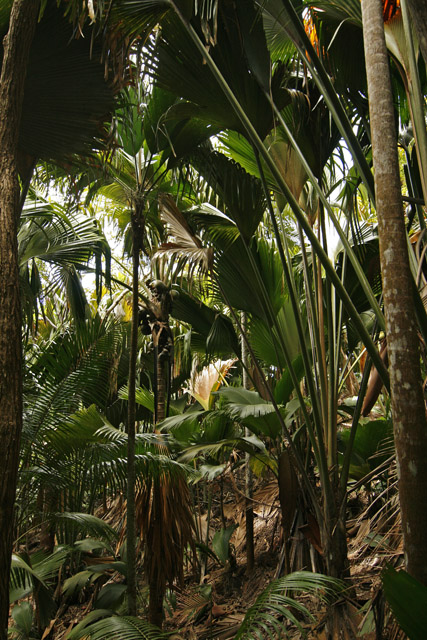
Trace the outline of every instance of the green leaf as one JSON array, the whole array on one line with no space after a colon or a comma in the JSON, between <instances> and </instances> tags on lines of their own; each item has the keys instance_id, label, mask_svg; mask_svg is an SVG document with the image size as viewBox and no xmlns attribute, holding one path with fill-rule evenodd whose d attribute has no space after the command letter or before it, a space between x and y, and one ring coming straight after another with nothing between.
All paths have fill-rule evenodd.
<instances>
[{"instance_id":1,"label":"green leaf","mask_svg":"<svg viewBox=\"0 0 427 640\"><path fill-rule=\"evenodd\" d=\"M81 638L88 637L90 632L86 632L86 628L88 628L94 623L98 621L103 618L109 618L113 613L109 610L105 610L97 609L92 611L87 615L72 629L68 635L68 640L78 640Z\"/></svg>"},{"instance_id":2,"label":"green leaf","mask_svg":"<svg viewBox=\"0 0 427 640\"><path fill-rule=\"evenodd\" d=\"M426 636L427 622L427 588L421 583L406 572L402 570L398 572L389 565L382 571L382 580L385 596L398 622L403 630L411 640L424 640Z\"/></svg>"},{"instance_id":3,"label":"green leaf","mask_svg":"<svg viewBox=\"0 0 427 640\"><path fill-rule=\"evenodd\" d=\"M112 609L116 609L120 605L123 600L127 588L125 584L108 584L101 589L96 600L95 605L97 608Z\"/></svg>"},{"instance_id":4,"label":"green leaf","mask_svg":"<svg viewBox=\"0 0 427 640\"><path fill-rule=\"evenodd\" d=\"M283 373L281 378L276 385L274 391L274 397L277 403L284 405L288 403L295 388L289 371L287 368ZM305 374L303 359L301 355L298 355L292 362L292 367L298 380L301 381Z\"/></svg>"},{"instance_id":5,"label":"green leaf","mask_svg":"<svg viewBox=\"0 0 427 640\"><path fill-rule=\"evenodd\" d=\"M202 477L209 481L212 481L223 473L227 467L226 463L222 464L215 465L209 464L205 464L201 465L199 470Z\"/></svg>"},{"instance_id":6,"label":"green leaf","mask_svg":"<svg viewBox=\"0 0 427 640\"><path fill-rule=\"evenodd\" d=\"M91 621L96 617L94 611L75 627L69 635L67 640L79 640L83 638L89 638L92 640L162 640L167 638L168 634L164 633L156 627L138 618L127 616L111 616L112 611L103 610L98 612L103 616L110 616L94 622Z\"/></svg>"},{"instance_id":7,"label":"green leaf","mask_svg":"<svg viewBox=\"0 0 427 640\"><path fill-rule=\"evenodd\" d=\"M376 420L364 420L360 421L357 427L355 439L353 445L351 457L350 476L357 480L362 479L365 475L385 461L390 454L388 450L392 441L393 435L393 428L391 420L381 419ZM346 429L338 433L338 450L343 453L347 447L350 435L350 429Z\"/></svg>"},{"instance_id":8,"label":"green leaf","mask_svg":"<svg viewBox=\"0 0 427 640\"><path fill-rule=\"evenodd\" d=\"M154 393L143 387L138 387L135 392L135 399L138 404L144 407L153 413L154 413ZM128 389L129 388L125 387L119 390L119 398L126 400L128 399Z\"/></svg>"},{"instance_id":9,"label":"green leaf","mask_svg":"<svg viewBox=\"0 0 427 640\"><path fill-rule=\"evenodd\" d=\"M242 387L232 387L223 387L216 391L215 393L225 399L226 402L233 407L242 407L242 412L244 412L244 407L255 407L255 411L260 415L266 412L271 412L272 408L272 405L263 399L261 397L258 392L248 390ZM254 413L250 413L250 415L254 415Z\"/></svg>"},{"instance_id":10,"label":"green leaf","mask_svg":"<svg viewBox=\"0 0 427 640\"><path fill-rule=\"evenodd\" d=\"M224 408L225 412L233 419L248 427L253 432L257 435L261 433L273 439L279 435L281 430L281 426L279 418L273 405L263 399L257 392L247 390L241 387L224 387L219 390L216 393L226 400L227 403Z\"/></svg>"},{"instance_id":11,"label":"green leaf","mask_svg":"<svg viewBox=\"0 0 427 640\"><path fill-rule=\"evenodd\" d=\"M186 442L190 442L193 435L200 431L200 420L206 413L206 411L190 411L183 414L169 417L162 421L157 427L163 431L171 431L178 441Z\"/></svg>"},{"instance_id":12,"label":"green leaf","mask_svg":"<svg viewBox=\"0 0 427 640\"><path fill-rule=\"evenodd\" d=\"M21 637L25 638L29 637L33 622L33 609L29 602L24 602L12 608L12 617L16 626L22 634Z\"/></svg>"},{"instance_id":13,"label":"green leaf","mask_svg":"<svg viewBox=\"0 0 427 640\"><path fill-rule=\"evenodd\" d=\"M106 122L114 107L113 89L104 76L104 64L100 63L101 51L100 39L91 38L89 32L86 37L74 38L73 26L54 3L49 3L42 20L38 24L32 45L26 79L20 131L20 147L27 154L48 159L69 157L73 154L88 155L96 146L100 148L99 138L107 136L107 129L102 126Z\"/></svg>"},{"instance_id":14,"label":"green leaf","mask_svg":"<svg viewBox=\"0 0 427 640\"><path fill-rule=\"evenodd\" d=\"M73 512L57 513L55 517L56 522L76 527L77 531L94 534L109 541L114 541L117 537L117 533L108 523L91 514Z\"/></svg>"},{"instance_id":15,"label":"green leaf","mask_svg":"<svg viewBox=\"0 0 427 640\"><path fill-rule=\"evenodd\" d=\"M213 550L222 563L225 565L229 557L229 550L230 552L229 544L230 538L234 531L238 526L237 524L233 524L228 527L220 530L215 533L212 542L212 546Z\"/></svg>"},{"instance_id":16,"label":"green leaf","mask_svg":"<svg viewBox=\"0 0 427 640\"><path fill-rule=\"evenodd\" d=\"M319 574L301 571L290 574L277 580L272 581L258 597L254 605L249 608L234 640L251 640L255 638L261 640L267 637L289 637L287 621L291 621L304 635L304 630L300 618L313 618L306 607L288 594L292 592L302 592L316 594L322 601L329 600L345 586L338 580Z\"/></svg>"},{"instance_id":17,"label":"green leaf","mask_svg":"<svg viewBox=\"0 0 427 640\"><path fill-rule=\"evenodd\" d=\"M66 579L63 584L63 593L66 598L72 598L81 591L87 586L96 580L99 576L95 574L89 570L85 570L77 573Z\"/></svg>"}]
</instances>

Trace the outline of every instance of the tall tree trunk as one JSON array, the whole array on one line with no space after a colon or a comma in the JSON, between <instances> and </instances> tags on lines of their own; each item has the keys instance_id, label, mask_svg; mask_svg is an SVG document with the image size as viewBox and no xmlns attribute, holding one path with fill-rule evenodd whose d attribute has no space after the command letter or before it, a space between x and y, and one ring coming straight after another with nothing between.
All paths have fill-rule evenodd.
<instances>
[{"instance_id":1,"label":"tall tree trunk","mask_svg":"<svg viewBox=\"0 0 427 640\"><path fill-rule=\"evenodd\" d=\"M17 226L19 211L19 186L16 163L19 128L29 54L39 11L39 0L15 0L10 17L9 31L4 40L4 53L0 81L0 408L0 448L2 459L0 474L0 640L6 640L9 603L9 577L13 535L13 510L15 497L22 419L21 327L21 316L18 269Z\"/></svg>"},{"instance_id":2,"label":"tall tree trunk","mask_svg":"<svg viewBox=\"0 0 427 640\"><path fill-rule=\"evenodd\" d=\"M250 456L247 452L245 455L245 516L246 538L246 573L250 575L254 567L254 515L252 503L253 491L253 481L252 472L250 466ZM242 385L245 389L249 389L249 379L248 375L249 361L249 355L246 343L242 335L241 342L241 355L243 367L242 376ZM246 313L242 313L242 328L245 333L247 330L247 320ZM245 429L245 436L247 437L252 434L246 426Z\"/></svg>"},{"instance_id":3,"label":"tall tree trunk","mask_svg":"<svg viewBox=\"0 0 427 640\"><path fill-rule=\"evenodd\" d=\"M162 629L163 621L163 601L166 590L166 580L164 574L163 567L158 564L154 567L151 559L149 574L149 604L148 617L150 623ZM159 333L153 335L153 340L157 349L156 368L156 425L166 417L166 396L164 359L160 357L161 348L159 348L158 339L162 330L159 324L155 324L155 328ZM162 475L153 478L152 488L153 494L152 498L153 502L153 507L154 519L151 524L152 528L160 535L160 531L163 526L169 526L163 520L162 511L163 491L167 492L168 483L171 481Z\"/></svg>"},{"instance_id":4,"label":"tall tree trunk","mask_svg":"<svg viewBox=\"0 0 427 640\"><path fill-rule=\"evenodd\" d=\"M138 301L138 292L139 256L142 243L144 223L141 209L137 203L131 217L133 246L132 315L130 351L129 360L128 405L127 434L128 438L127 451L127 512L126 516L127 538L127 580L128 614L133 616L137 614L136 593L136 533L135 510L135 438L136 404L135 400L136 386L136 371L138 336L138 318L139 314Z\"/></svg>"},{"instance_id":5,"label":"tall tree trunk","mask_svg":"<svg viewBox=\"0 0 427 640\"><path fill-rule=\"evenodd\" d=\"M166 590L166 576L165 578L163 567L158 564L154 565L152 560L150 560L149 579L149 599L148 616L149 622L161 629L163 624L163 602ZM167 492L167 485L171 481L163 476L153 478L152 489L153 493L152 497L153 503L152 507L154 518L151 524L152 528L161 536L161 528L169 525L164 520L162 512L162 504L164 499L162 492Z\"/></svg>"},{"instance_id":6,"label":"tall tree trunk","mask_svg":"<svg viewBox=\"0 0 427 640\"><path fill-rule=\"evenodd\" d=\"M399 474L399 490L406 565L409 573L427 585L427 429L425 407L421 383L419 345L412 294L413 280L410 272L402 206L397 147L388 57L385 42L381 0L362 0L362 12L369 99L377 214L384 301L390 369L391 393L395 442Z\"/></svg>"}]
</instances>

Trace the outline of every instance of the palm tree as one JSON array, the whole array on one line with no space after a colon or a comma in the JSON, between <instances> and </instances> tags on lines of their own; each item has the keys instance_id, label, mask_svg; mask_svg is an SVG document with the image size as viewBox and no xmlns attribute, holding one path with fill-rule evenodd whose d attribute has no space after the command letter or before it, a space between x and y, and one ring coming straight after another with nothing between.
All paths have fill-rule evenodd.
<instances>
[{"instance_id":1,"label":"palm tree","mask_svg":"<svg viewBox=\"0 0 427 640\"><path fill-rule=\"evenodd\" d=\"M421 385L419 343L412 296L413 280L410 270L407 252L407 241L401 205L401 190L394 121L393 102L388 66L389 62L385 41L381 2L363 0L362 5L366 65L368 81L373 159L375 174L376 202L384 298L387 328L387 344L390 354L391 390L395 443L399 467L399 490L407 571L427 585L427 565L426 561L427 541L427 520L424 521L427 491L426 479L427 430L424 398Z\"/></svg>"},{"instance_id":2,"label":"palm tree","mask_svg":"<svg viewBox=\"0 0 427 640\"><path fill-rule=\"evenodd\" d=\"M102 290L103 282L110 287L110 248L96 220L79 212L75 205L65 205L49 203L41 196L30 189L21 216L18 237L18 254L20 273L20 282L25 332L27 336L37 333L40 315L46 320L43 299L47 297L51 299L54 292L63 289L67 297L68 305L76 322L83 321L90 315L89 307L81 281L81 274L92 271L91 260L95 262L95 278L98 298ZM102 269L102 257L105 257L105 265Z\"/></svg>"},{"instance_id":3,"label":"palm tree","mask_svg":"<svg viewBox=\"0 0 427 640\"><path fill-rule=\"evenodd\" d=\"M171 183L171 170L180 158L209 135L208 129L192 123L187 115L181 116L179 100L171 93L150 86L142 70L142 59L138 57L137 72L140 76L136 88L127 90L128 106L118 114L122 119L117 126L117 137L122 147L109 167L111 184L100 189L103 194L113 196L116 201L127 207L130 214L133 272L132 321L128 389L128 459L127 534L129 605L129 615L136 615L135 538L135 509L140 509L137 503L134 507L135 487L138 483L133 470L133 438L136 424L135 395L139 321L152 336L155 356L153 381L155 390L154 424L165 417L165 360L169 361L168 384L171 382L172 335L168 324L171 299L167 287L160 282L148 285L152 295L140 294L139 265L141 253L146 253L150 232L153 237L160 234L160 224L157 215L157 199L159 193L175 189ZM160 628L163 614L163 598L167 581L172 582L175 575L181 576L184 548L190 540L192 528L191 514L187 504L188 489L184 478L172 479L166 476L143 481L143 488L138 494L138 503L148 504L146 513L138 518L149 543L153 542L153 547L146 555L146 566L150 589L149 620ZM174 514L170 509L177 491L181 491L181 511ZM173 551L169 556L164 554L165 546ZM172 537L171 541L166 541L168 528ZM159 547L158 540L164 540L164 546Z\"/></svg>"}]
</instances>

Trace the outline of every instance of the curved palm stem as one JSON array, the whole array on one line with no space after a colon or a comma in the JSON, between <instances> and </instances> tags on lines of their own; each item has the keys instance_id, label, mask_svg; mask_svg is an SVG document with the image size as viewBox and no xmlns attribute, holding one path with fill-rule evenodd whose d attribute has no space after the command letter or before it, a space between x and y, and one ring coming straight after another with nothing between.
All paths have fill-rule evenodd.
<instances>
[{"instance_id":1,"label":"curved palm stem","mask_svg":"<svg viewBox=\"0 0 427 640\"><path fill-rule=\"evenodd\" d=\"M304 155L298 145L291 131L287 125L280 111L275 104L271 97L266 94L282 127L283 127L307 174L330 218L341 240L365 294L378 320L379 325L384 332L385 324L384 316L368 282L365 274L358 260L345 232L342 228L330 204L325 196L321 187Z\"/></svg>"},{"instance_id":2,"label":"curved palm stem","mask_svg":"<svg viewBox=\"0 0 427 640\"><path fill-rule=\"evenodd\" d=\"M389 375L366 328L363 323L349 295L343 286L329 258L317 238L271 156L256 131L250 120L244 111L212 58L192 26L186 19L173 0L169 0L171 6L174 10L189 36L215 77L221 89L225 94L237 116L244 127L251 142L257 150L270 170L280 190L286 198L294 214L314 248L327 274L337 291L354 323L356 328L374 363L387 389L389 389Z\"/></svg>"},{"instance_id":3,"label":"curved palm stem","mask_svg":"<svg viewBox=\"0 0 427 640\"><path fill-rule=\"evenodd\" d=\"M408 104L411 114L414 130L414 136L416 140L416 151L418 159L424 201L427 201L427 135L425 123L424 105L425 101L421 89L419 76L413 42L407 4L406 0L401 0L402 17L408 57L409 68L406 72L404 82L408 95ZM420 216L420 228L425 228L424 216Z\"/></svg>"},{"instance_id":4,"label":"curved palm stem","mask_svg":"<svg viewBox=\"0 0 427 640\"><path fill-rule=\"evenodd\" d=\"M263 170L259 158L258 150L254 149L259 171L264 188L270 216L288 289L298 333L299 340L304 364L306 379L312 403L314 419L314 423L317 431L317 438L312 441L313 450L317 461L322 479L329 494L330 487L323 437L322 423L312 371L312 368L306 346L306 342L301 322L301 318L300 309L297 302L292 280L283 248L279 230L273 208L269 192L267 187ZM282 345L290 373L293 369L291 359L286 349L286 345ZM299 386L297 383L295 387L302 407L305 403L300 392Z\"/></svg>"},{"instance_id":5,"label":"curved palm stem","mask_svg":"<svg viewBox=\"0 0 427 640\"><path fill-rule=\"evenodd\" d=\"M375 203L374 181L371 171L343 106L321 61L306 32L303 25L290 0L281 0L283 9L276 12L270 12L267 3L262 0L255 0L260 9L269 13L274 17L287 33L286 19L289 18L298 37L296 38L289 34L298 51L311 73L313 78L325 100L340 132L346 141L366 186L371 200Z\"/></svg>"},{"instance_id":6,"label":"curved palm stem","mask_svg":"<svg viewBox=\"0 0 427 640\"><path fill-rule=\"evenodd\" d=\"M218 279L213 274L213 277L224 299L229 307L232 316L245 343L252 360L256 367L260 376L269 399L272 404L277 415L282 429L294 458L297 468L300 473L305 486L311 498L318 520L321 521L322 517L322 512L313 486L308 475L304 464L294 443L292 436L287 427L271 389L265 379L264 373L256 356L253 350L247 335L237 314L228 300L228 298ZM316 443L315 435L312 429L311 420L304 402L301 395L301 409L311 440ZM295 387L299 393L299 383L291 366L290 373Z\"/></svg>"}]
</instances>

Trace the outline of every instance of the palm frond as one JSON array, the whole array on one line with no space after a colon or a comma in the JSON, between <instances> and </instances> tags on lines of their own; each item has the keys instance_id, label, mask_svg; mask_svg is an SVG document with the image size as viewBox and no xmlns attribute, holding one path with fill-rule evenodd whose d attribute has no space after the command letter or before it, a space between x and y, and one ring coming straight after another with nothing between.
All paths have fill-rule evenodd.
<instances>
[{"instance_id":1,"label":"palm frond","mask_svg":"<svg viewBox=\"0 0 427 640\"><path fill-rule=\"evenodd\" d=\"M37 587L42 587L47 590L47 582L51 579L56 576L59 570L68 558L71 552L71 547L60 546L52 554L48 554L42 551L37 552L31 555L25 554L13 554L12 559L10 579L10 601L11 603L21 599L32 592Z\"/></svg>"},{"instance_id":2,"label":"palm frond","mask_svg":"<svg viewBox=\"0 0 427 640\"><path fill-rule=\"evenodd\" d=\"M73 38L73 27L54 4L50 3L38 25L31 50L30 59L26 80L20 135L20 147L23 152L37 158L62 159L73 154L88 155L96 148L104 146L108 133L107 125L114 107L113 90L104 77L105 66L99 61L103 49L98 38Z\"/></svg>"},{"instance_id":3,"label":"palm frond","mask_svg":"<svg viewBox=\"0 0 427 640\"><path fill-rule=\"evenodd\" d=\"M167 638L168 634L164 633L156 627L138 618L126 616L118 616L106 617L93 623L92 621L95 616L89 618L90 614L72 630L68 636L68 640L80 640L86 638L93 640L162 640ZM111 612L105 611L97 611L98 617L102 615L111 615Z\"/></svg>"},{"instance_id":4,"label":"palm frond","mask_svg":"<svg viewBox=\"0 0 427 640\"><path fill-rule=\"evenodd\" d=\"M344 587L340 581L323 575L307 572L296 572L274 581L267 587L248 611L235 637L236 640L256 640L267 637L289 637L289 623L294 624L305 637L305 632L301 623L296 617L296 613L310 619L314 618L305 606L287 594L301 592L315 594L322 600L328 600Z\"/></svg>"},{"instance_id":5,"label":"palm frond","mask_svg":"<svg viewBox=\"0 0 427 640\"><path fill-rule=\"evenodd\" d=\"M113 528L106 522L91 514L83 513L76 513L67 512L55 514L53 518L56 523L65 527L70 526L77 534L91 535L101 539L105 539L107 542L111 542L117 538L117 534Z\"/></svg>"},{"instance_id":6,"label":"palm frond","mask_svg":"<svg viewBox=\"0 0 427 640\"><path fill-rule=\"evenodd\" d=\"M197 170L204 176L207 182L214 190L228 216L235 222L240 232L248 242L251 238L264 214L266 204L261 182L247 172L243 168L223 154L215 151L200 150L197 154L193 154L192 161Z\"/></svg>"}]
</instances>

